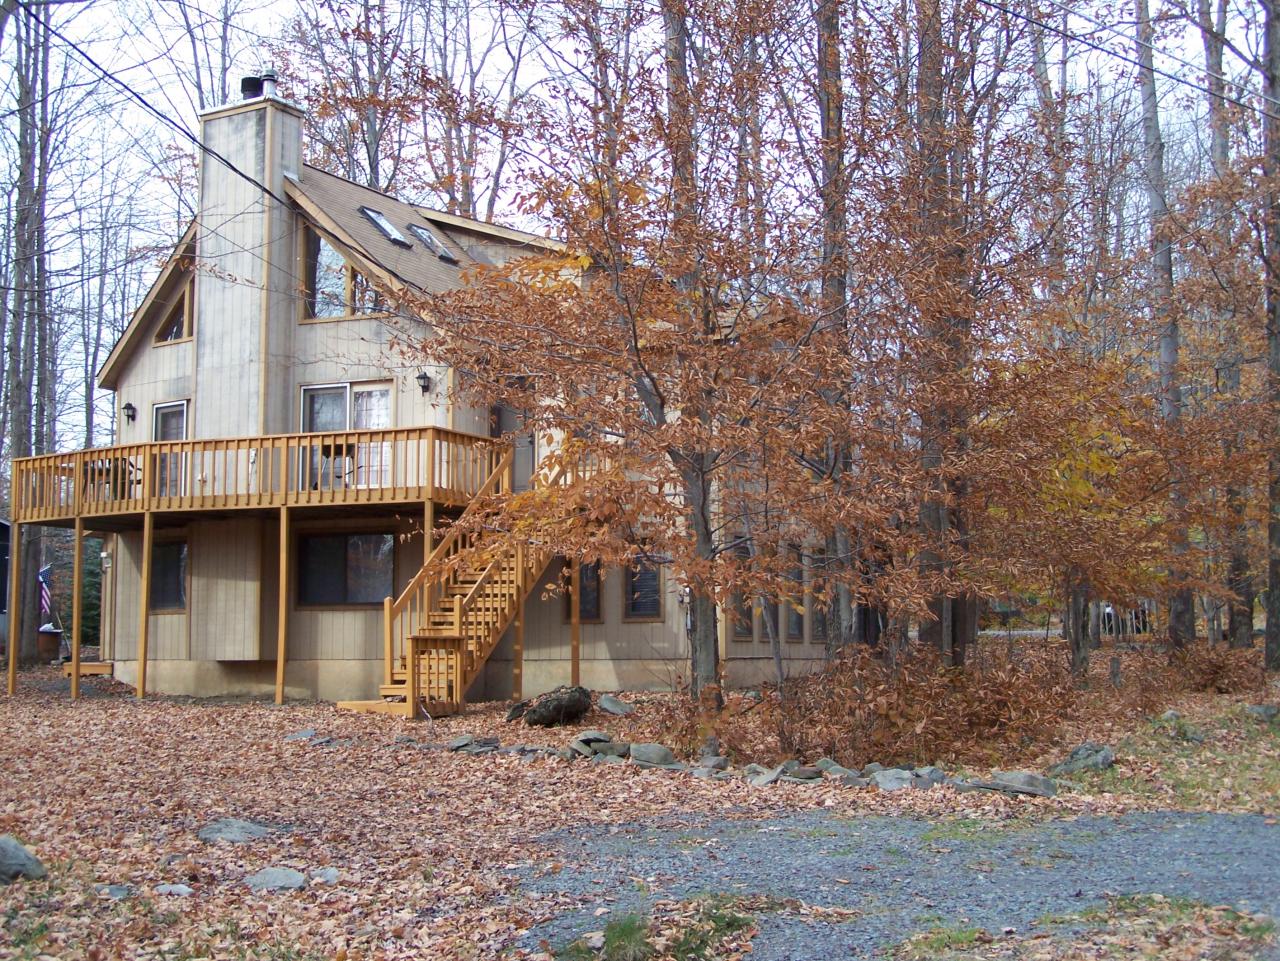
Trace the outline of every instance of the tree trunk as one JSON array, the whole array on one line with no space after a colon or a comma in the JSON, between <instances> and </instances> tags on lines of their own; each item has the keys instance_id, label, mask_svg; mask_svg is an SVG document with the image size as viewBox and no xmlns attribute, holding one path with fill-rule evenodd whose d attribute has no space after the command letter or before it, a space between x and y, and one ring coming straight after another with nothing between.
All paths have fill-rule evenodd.
<instances>
[{"instance_id":1,"label":"tree trunk","mask_svg":"<svg viewBox=\"0 0 1280 961\"><path fill-rule=\"evenodd\" d=\"M1276 180L1280 175L1280 119L1274 109L1266 112L1264 122L1263 170L1268 186L1264 221L1265 303L1267 353L1267 394L1273 410L1280 409L1280 195L1277 191ZM1266 603L1265 665L1268 671L1280 670L1280 419L1272 415L1268 473L1267 575L1268 583ZM1275 0L1264 2L1263 72L1266 103L1280 102L1280 11Z\"/></svg>"},{"instance_id":2,"label":"tree trunk","mask_svg":"<svg viewBox=\"0 0 1280 961\"><path fill-rule=\"evenodd\" d=\"M1163 321L1159 340L1158 367L1160 382L1160 412L1170 431L1177 433L1179 426L1182 403L1179 365L1180 329L1174 303L1174 281L1163 142L1159 114L1152 50L1154 37L1147 0L1136 0L1137 46L1141 92L1149 222L1152 247L1152 296L1157 317ZM1176 583L1185 578L1184 559L1187 553L1187 536L1183 517L1186 501L1181 465L1174 463L1171 481L1171 505L1174 526L1170 533L1171 573ZM1194 601L1190 587L1178 586L1170 597L1168 635L1170 646L1179 649L1195 639Z\"/></svg>"}]
</instances>

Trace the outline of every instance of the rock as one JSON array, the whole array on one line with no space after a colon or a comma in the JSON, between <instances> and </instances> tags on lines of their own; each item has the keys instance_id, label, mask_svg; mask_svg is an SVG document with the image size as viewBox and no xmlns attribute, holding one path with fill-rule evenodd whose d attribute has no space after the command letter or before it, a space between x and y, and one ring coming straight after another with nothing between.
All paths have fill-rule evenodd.
<instances>
[{"instance_id":1,"label":"rock","mask_svg":"<svg viewBox=\"0 0 1280 961\"><path fill-rule=\"evenodd\" d=\"M631 745L629 742L609 741L591 743L592 749L596 755L614 756L623 759L627 758L630 754Z\"/></svg>"},{"instance_id":2,"label":"rock","mask_svg":"<svg viewBox=\"0 0 1280 961\"><path fill-rule=\"evenodd\" d=\"M747 780L752 786L759 787L767 786L777 781L782 775L784 770L782 765L771 769L764 769L759 773L749 774Z\"/></svg>"},{"instance_id":3,"label":"rock","mask_svg":"<svg viewBox=\"0 0 1280 961\"><path fill-rule=\"evenodd\" d=\"M626 716L632 714L635 710L634 706L611 694L605 694L600 696L598 703L599 708L607 713L617 716Z\"/></svg>"},{"instance_id":4,"label":"rock","mask_svg":"<svg viewBox=\"0 0 1280 961\"><path fill-rule=\"evenodd\" d=\"M998 791L1013 794L1024 794L1043 797L1052 797L1056 795L1056 784L1052 779L1030 772L1006 772L994 771L991 779L986 781L979 780L959 782L954 785L958 790L965 791L976 789Z\"/></svg>"},{"instance_id":5,"label":"rock","mask_svg":"<svg viewBox=\"0 0 1280 961\"><path fill-rule=\"evenodd\" d=\"M322 746L335 745L334 737L330 736L323 736L311 740L308 746L313 747L318 747Z\"/></svg>"},{"instance_id":6,"label":"rock","mask_svg":"<svg viewBox=\"0 0 1280 961\"><path fill-rule=\"evenodd\" d=\"M710 779L718 772L714 769L702 766L699 766L692 769L691 774L692 777L702 779Z\"/></svg>"},{"instance_id":7,"label":"rock","mask_svg":"<svg viewBox=\"0 0 1280 961\"><path fill-rule=\"evenodd\" d=\"M158 885L154 890L155 894L163 896L184 897L188 897L194 894L194 890L186 884L178 883L168 883Z\"/></svg>"},{"instance_id":8,"label":"rock","mask_svg":"<svg viewBox=\"0 0 1280 961\"><path fill-rule=\"evenodd\" d=\"M1245 712L1259 719L1266 723L1270 723L1280 715L1280 707L1269 704L1258 704L1254 705L1246 705Z\"/></svg>"},{"instance_id":9,"label":"rock","mask_svg":"<svg viewBox=\"0 0 1280 961\"><path fill-rule=\"evenodd\" d=\"M592 757L595 753L592 744L584 742L578 739L576 739L569 743L569 749L585 757Z\"/></svg>"},{"instance_id":10,"label":"rock","mask_svg":"<svg viewBox=\"0 0 1280 961\"><path fill-rule=\"evenodd\" d=\"M321 869L311 872L311 880L316 883L327 885L332 885L337 883L340 876L338 869L331 867Z\"/></svg>"},{"instance_id":11,"label":"rock","mask_svg":"<svg viewBox=\"0 0 1280 961\"><path fill-rule=\"evenodd\" d=\"M675 757L672 751L664 745L653 743L640 743L630 745L630 758L638 763L656 766L669 765L675 763Z\"/></svg>"},{"instance_id":12,"label":"rock","mask_svg":"<svg viewBox=\"0 0 1280 961\"><path fill-rule=\"evenodd\" d=\"M811 767L807 766L798 766L788 771L783 772L789 777L796 780L807 781L822 779L823 771L815 766Z\"/></svg>"},{"instance_id":13,"label":"rock","mask_svg":"<svg viewBox=\"0 0 1280 961\"><path fill-rule=\"evenodd\" d=\"M626 764L626 758L620 755L597 753L592 758L593 762L609 764Z\"/></svg>"},{"instance_id":14,"label":"rock","mask_svg":"<svg viewBox=\"0 0 1280 961\"><path fill-rule=\"evenodd\" d=\"M612 740L611 736L605 732L597 730L589 730L578 734L576 740L588 744L592 744L608 742Z\"/></svg>"},{"instance_id":15,"label":"rock","mask_svg":"<svg viewBox=\"0 0 1280 961\"><path fill-rule=\"evenodd\" d=\"M128 885L118 884L96 884L95 889L99 895L113 901L126 899L133 896L134 892L132 887Z\"/></svg>"},{"instance_id":16,"label":"rock","mask_svg":"<svg viewBox=\"0 0 1280 961\"><path fill-rule=\"evenodd\" d=\"M573 761L579 756L573 751L567 748L558 750L554 753L561 759L567 761Z\"/></svg>"},{"instance_id":17,"label":"rock","mask_svg":"<svg viewBox=\"0 0 1280 961\"><path fill-rule=\"evenodd\" d=\"M743 769L743 775L748 778L754 775L764 773L770 770L759 764L753 762L746 765Z\"/></svg>"},{"instance_id":18,"label":"rock","mask_svg":"<svg viewBox=\"0 0 1280 961\"><path fill-rule=\"evenodd\" d=\"M231 843L244 843L266 837L277 832L277 828L253 821L234 818L224 818L210 823L199 829L197 836L200 840L210 843L220 841Z\"/></svg>"},{"instance_id":19,"label":"rock","mask_svg":"<svg viewBox=\"0 0 1280 961\"><path fill-rule=\"evenodd\" d=\"M471 745L475 740L474 735L468 734L462 734L451 739L446 745L447 750L456 752Z\"/></svg>"},{"instance_id":20,"label":"rock","mask_svg":"<svg viewBox=\"0 0 1280 961\"><path fill-rule=\"evenodd\" d=\"M1073 749L1065 760L1049 768L1048 773L1055 776L1061 776L1086 771L1102 771L1114 766L1115 756L1113 749L1109 746L1086 742Z\"/></svg>"},{"instance_id":21,"label":"rock","mask_svg":"<svg viewBox=\"0 0 1280 961\"><path fill-rule=\"evenodd\" d=\"M1163 713L1157 720L1164 723L1171 724L1175 723L1181 720L1182 716L1178 711L1171 709Z\"/></svg>"},{"instance_id":22,"label":"rock","mask_svg":"<svg viewBox=\"0 0 1280 961\"><path fill-rule=\"evenodd\" d=\"M523 717L526 725L547 727L574 722L584 716L591 708L591 694L581 686L569 687L561 686L537 698L527 707Z\"/></svg>"},{"instance_id":23,"label":"rock","mask_svg":"<svg viewBox=\"0 0 1280 961\"><path fill-rule=\"evenodd\" d=\"M932 786L943 782L946 776L944 771L940 768L936 766L927 766L915 768L913 772L917 778L927 782L925 786Z\"/></svg>"},{"instance_id":24,"label":"rock","mask_svg":"<svg viewBox=\"0 0 1280 961\"><path fill-rule=\"evenodd\" d=\"M506 722L514 721L523 717L530 703L528 700L523 700L514 704L508 711L505 717Z\"/></svg>"},{"instance_id":25,"label":"rock","mask_svg":"<svg viewBox=\"0 0 1280 961\"><path fill-rule=\"evenodd\" d=\"M814 766L825 772L826 771L834 767L840 767L839 763L828 757L822 757L814 763Z\"/></svg>"},{"instance_id":26,"label":"rock","mask_svg":"<svg viewBox=\"0 0 1280 961\"><path fill-rule=\"evenodd\" d=\"M46 877L46 871L42 863L11 835L0 835L0 884L8 884L20 878L37 880Z\"/></svg>"},{"instance_id":27,"label":"rock","mask_svg":"<svg viewBox=\"0 0 1280 961\"><path fill-rule=\"evenodd\" d=\"M885 767L875 762L871 762L864 767L862 772L864 776L869 777L877 773L885 770Z\"/></svg>"},{"instance_id":28,"label":"rock","mask_svg":"<svg viewBox=\"0 0 1280 961\"><path fill-rule=\"evenodd\" d=\"M393 743L398 745L405 744L412 745L417 743L414 737L406 735L398 735L393 741Z\"/></svg>"},{"instance_id":29,"label":"rock","mask_svg":"<svg viewBox=\"0 0 1280 961\"><path fill-rule=\"evenodd\" d=\"M889 769L872 772L870 780L879 789L883 791L893 791L911 787L916 783L915 775L911 772L898 769Z\"/></svg>"},{"instance_id":30,"label":"rock","mask_svg":"<svg viewBox=\"0 0 1280 961\"><path fill-rule=\"evenodd\" d=\"M729 765L729 759L721 755L715 755L713 756L704 756L698 762L699 767L708 769L714 771L723 771L728 769Z\"/></svg>"},{"instance_id":31,"label":"rock","mask_svg":"<svg viewBox=\"0 0 1280 961\"><path fill-rule=\"evenodd\" d=\"M824 768L824 774L832 778L855 777L860 777L862 773L855 769L850 769L837 764Z\"/></svg>"},{"instance_id":32,"label":"rock","mask_svg":"<svg viewBox=\"0 0 1280 961\"><path fill-rule=\"evenodd\" d=\"M801 766L799 760L789 759L783 762L782 767L784 773L790 773Z\"/></svg>"},{"instance_id":33,"label":"rock","mask_svg":"<svg viewBox=\"0 0 1280 961\"><path fill-rule=\"evenodd\" d=\"M309 740L315 736L316 732L314 729L303 729L286 735L283 740L287 742Z\"/></svg>"},{"instance_id":34,"label":"rock","mask_svg":"<svg viewBox=\"0 0 1280 961\"><path fill-rule=\"evenodd\" d=\"M267 867L246 878L244 883L255 892L264 892L286 890L300 890L305 888L307 883L305 876L300 872L292 868L274 867Z\"/></svg>"},{"instance_id":35,"label":"rock","mask_svg":"<svg viewBox=\"0 0 1280 961\"><path fill-rule=\"evenodd\" d=\"M837 778L837 781L844 786L851 787L863 788L871 786L871 779L851 774L845 774Z\"/></svg>"},{"instance_id":36,"label":"rock","mask_svg":"<svg viewBox=\"0 0 1280 961\"><path fill-rule=\"evenodd\" d=\"M479 755L493 753L499 749L499 738L490 736L492 737L485 737L473 738L471 742L462 748L458 749L457 753L472 755Z\"/></svg>"}]
</instances>

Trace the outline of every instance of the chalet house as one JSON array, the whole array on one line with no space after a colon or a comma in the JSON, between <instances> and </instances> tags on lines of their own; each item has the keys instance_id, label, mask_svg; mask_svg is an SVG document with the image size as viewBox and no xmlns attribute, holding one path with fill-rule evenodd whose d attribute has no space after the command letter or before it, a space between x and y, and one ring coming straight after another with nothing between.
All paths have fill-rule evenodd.
<instances>
[{"instance_id":1,"label":"chalet house","mask_svg":"<svg viewBox=\"0 0 1280 961\"><path fill-rule=\"evenodd\" d=\"M560 247L542 237L411 205L303 164L302 112L276 95L273 74L245 81L245 100L203 114L199 210L100 372L99 383L114 393L117 433L114 446L17 460L13 469L9 624L15 635L20 578L16 544L28 524L75 528L77 553L87 532L105 535L101 653L119 679L147 691L203 696L264 694L332 700L372 711L449 713L470 700L527 696L573 680L595 689L656 689L687 673L685 610L678 587L659 564L617 571L582 565L575 600L544 587L561 579L564 561L529 546L482 568L465 562L449 577L428 577L423 562L472 548L448 526L479 494L559 481L539 471L538 437L523 435L515 412L466 407L453 401L454 371L426 364L397 346L397 329L422 320L388 317L385 297L401 290L439 292L458 286L466 270ZM752 610L748 602L723 622L721 645L729 683L754 684L772 671L762 617L774 618L796 672L822 656L821 620L800 604ZM82 672L75 638L74 689Z\"/></svg>"}]
</instances>

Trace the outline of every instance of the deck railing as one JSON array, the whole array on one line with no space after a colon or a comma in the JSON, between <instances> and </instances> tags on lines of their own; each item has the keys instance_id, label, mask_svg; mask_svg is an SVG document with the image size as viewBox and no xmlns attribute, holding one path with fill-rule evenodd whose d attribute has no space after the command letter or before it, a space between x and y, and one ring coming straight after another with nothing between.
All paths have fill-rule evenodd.
<instances>
[{"instance_id":1,"label":"deck railing","mask_svg":"<svg viewBox=\"0 0 1280 961\"><path fill-rule=\"evenodd\" d=\"M434 501L461 505L470 502L490 478L504 450L488 438L432 427L156 442L124 445L18 459L13 462L12 519L22 522L56 522L82 517L119 515L152 511L188 511L342 504Z\"/></svg>"}]
</instances>

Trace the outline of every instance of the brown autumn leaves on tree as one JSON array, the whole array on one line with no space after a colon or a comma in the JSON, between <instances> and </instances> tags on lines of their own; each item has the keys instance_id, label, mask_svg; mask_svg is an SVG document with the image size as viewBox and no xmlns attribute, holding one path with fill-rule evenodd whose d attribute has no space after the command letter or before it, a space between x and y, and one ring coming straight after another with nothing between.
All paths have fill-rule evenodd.
<instances>
[{"instance_id":1,"label":"brown autumn leaves on tree","mask_svg":"<svg viewBox=\"0 0 1280 961\"><path fill-rule=\"evenodd\" d=\"M567 0L502 9L528 27L544 76L499 125L522 210L565 240L566 251L475 270L464 290L412 306L433 328L410 346L461 370L464 394L523 412L526 427L559 442L571 483L495 501L484 520L489 545L534 539L569 557L618 565L656 557L688 592L693 690L717 683L717 609L758 616L778 652L776 608L811 583L832 647L875 638L894 653L913 624L955 664L975 639L980 602L1037 595L1065 607L1076 669L1086 661L1085 610L1096 626L1102 605L1202 601L1205 625L1233 601L1233 640L1248 639L1240 602L1264 581L1267 427L1262 268L1254 250L1265 231L1265 166L1256 150L1258 118L1243 110L1216 113L1228 145L1215 154L1216 171L1164 184L1149 240L1136 228L1134 169L1154 169L1125 89L1073 91L1065 51L1051 71L1052 13L971 0L821 4L801 17L790 4L704 0L609 4ZM415 87L378 108L408 117ZM1176 269L1171 284L1158 269L1167 248ZM1159 360L1174 327L1179 351Z\"/></svg>"}]
</instances>

